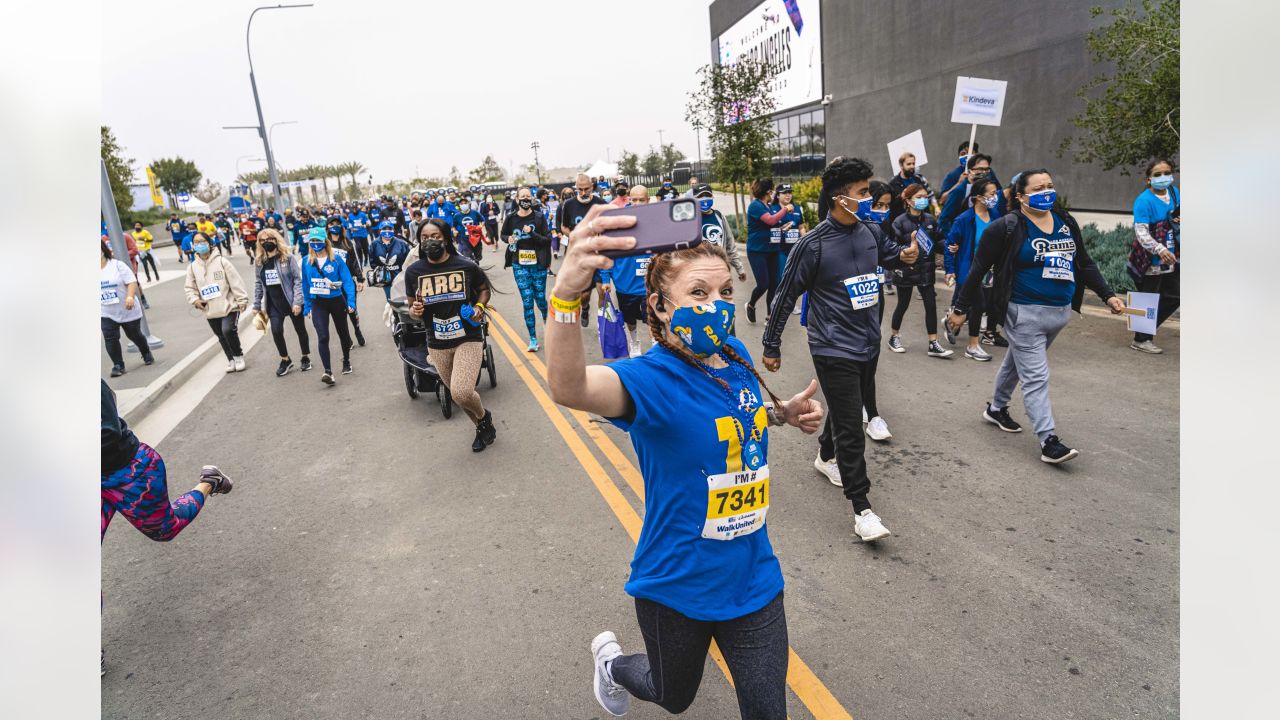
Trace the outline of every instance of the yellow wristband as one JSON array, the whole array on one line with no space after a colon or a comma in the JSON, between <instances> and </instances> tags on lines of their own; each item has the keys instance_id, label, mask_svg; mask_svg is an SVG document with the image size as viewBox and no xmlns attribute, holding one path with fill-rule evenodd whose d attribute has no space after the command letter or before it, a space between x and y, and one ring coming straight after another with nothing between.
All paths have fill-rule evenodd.
<instances>
[{"instance_id":1,"label":"yellow wristband","mask_svg":"<svg viewBox=\"0 0 1280 720\"><path fill-rule=\"evenodd\" d=\"M577 311L582 306L582 301L580 297L571 301L562 299L553 293L550 298L552 306L557 312L570 313Z\"/></svg>"}]
</instances>

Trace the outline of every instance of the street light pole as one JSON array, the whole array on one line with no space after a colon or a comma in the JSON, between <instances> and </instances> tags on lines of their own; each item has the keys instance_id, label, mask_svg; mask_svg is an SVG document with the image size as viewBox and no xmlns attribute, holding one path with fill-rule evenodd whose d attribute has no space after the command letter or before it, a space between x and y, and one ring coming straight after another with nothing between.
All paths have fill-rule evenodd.
<instances>
[{"instance_id":1,"label":"street light pole","mask_svg":"<svg viewBox=\"0 0 1280 720\"><path fill-rule=\"evenodd\" d=\"M539 160L538 157L538 150L541 144L537 141L532 142L530 147L533 149L535 157L535 170L537 175L539 187L542 185L542 178Z\"/></svg>"},{"instance_id":2,"label":"street light pole","mask_svg":"<svg viewBox=\"0 0 1280 720\"><path fill-rule=\"evenodd\" d=\"M288 203L282 197L277 170L271 148L271 144L264 119L252 61L250 39L251 26L254 15L260 10L312 7L313 3L302 4L267 6L255 8L251 13L246 28L246 49L250 70L250 79L258 120L258 133L263 142L275 201Z\"/></svg>"},{"instance_id":3,"label":"street light pole","mask_svg":"<svg viewBox=\"0 0 1280 720\"><path fill-rule=\"evenodd\" d=\"M115 202L105 161L100 159L101 175L101 211L106 222L113 257L127 263L129 255L124 241L119 214ZM163 347L164 343L161 339L152 335L149 330L144 307L140 328L150 347L155 348ZM138 284L141 289L141 279L137 279ZM130 344L128 348L133 349L134 345ZM141 296L137 302L142 302Z\"/></svg>"}]
</instances>

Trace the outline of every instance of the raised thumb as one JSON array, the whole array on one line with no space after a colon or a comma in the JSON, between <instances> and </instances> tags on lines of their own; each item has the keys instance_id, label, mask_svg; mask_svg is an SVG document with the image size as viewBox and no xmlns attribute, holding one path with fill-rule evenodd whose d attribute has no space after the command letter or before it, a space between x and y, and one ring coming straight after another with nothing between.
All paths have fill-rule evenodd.
<instances>
[{"instance_id":1,"label":"raised thumb","mask_svg":"<svg viewBox=\"0 0 1280 720\"><path fill-rule=\"evenodd\" d=\"M818 384L816 379L811 379L809 385L797 396L801 399L809 399L818 391Z\"/></svg>"}]
</instances>

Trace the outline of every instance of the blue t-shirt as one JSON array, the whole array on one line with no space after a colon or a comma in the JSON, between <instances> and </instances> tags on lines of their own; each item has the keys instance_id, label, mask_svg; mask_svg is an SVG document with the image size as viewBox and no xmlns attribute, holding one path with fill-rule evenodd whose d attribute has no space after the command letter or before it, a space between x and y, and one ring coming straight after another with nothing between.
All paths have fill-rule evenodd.
<instances>
[{"instance_id":1,"label":"blue t-shirt","mask_svg":"<svg viewBox=\"0 0 1280 720\"><path fill-rule=\"evenodd\" d=\"M1015 260L1015 274L1011 302L1026 305L1039 305L1060 307L1070 305L1075 291L1074 273L1075 243L1069 228L1057 215L1053 215L1054 225L1052 233L1046 234L1027 218L1022 218L1028 232Z\"/></svg>"},{"instance_id":2,"label":"blue t-shirt","mask_svg":"<svg viewBox=\"0 0 1280 720\"><path fill-rule=\"evenodd\" d=\"M787 252L800 238L800 229L804 221L802 212L798 204L793 203L793 212L783 215L777 226L772 229L773 237L781 239L780 251ZM783 208L780 203L776 203L770 207L770 212L777 212ZM792 223L791 229L787 230L780 229L788 223Z\"/></svg>"},{"instance_id":3,"label":"blue t-shirt","mask_svg":"<svg viewBox=\"0 0 1280 720\"><path fill-rule=\"evenodd\" d=\"M732 514L734 510L744 511L763 498L771 503L772 486L760 483L758 470L752 482L722 489L727 478L750 479L752 471L744 471L740 435L751 437L743 424L745 415L718 384L658 344L642 356L610 364L634 401L634 419L610 418L611 423L630 434L644 479L646 512L625 592L668 606L695 620L714 621L734 619L761 609L783 590L783 578L762 520L757 530L727 540L706 538L704 534L731 531L744 516ZM763 457L768 458L767 414L761 405L760 384L742 367L714 370L714 375L728 383L733 398L745 397L755 408L751 421L760 431ZM732 337L726 343L745 359L751 360L742 341Z\"/></svg>"},{"instance_id":4,"label":"blue t-shirt","mask_svg":"<svg viewBox=\"0 0 1280 720\"><path fill-rule=\"evenodd\" d=\"M1153 225L1159 222L1169 220L1172 212L1180 203L1180 197L1177 187L1170 187L1168 196L1172 202L1167 202L1159 197L1149 188L1136 198L1133 206L1134 224L1142 224Z\"/></svg>"},{"instance_id":5,"label":"blue t-shirt","mask_svg":"<svg viewBox=\"0 0 1280 720\"><path fill-rule=\"evenodd\" d=\"M600 271L599 279L604 282L613 284L618 294L645 296L645 281L649 264L652 259L652 253L636 256L629 256L616 259L612 268Z\"/></svg>"},{"instance_id":6,"label":"blue t-shirt","mask_svg":"<svg viewBox=\"0 0 1280 720\"><path fill-rule=\"evenodd\" d=\"M351 235L355 237L364 237L368 236L370 222L368 216L362 211L357 213L348 213L346 224L348 227Z\"/></svg>"},{"instance_id":7,"label":"blue t-shirt","mask_svg":"<svg viewBox=\"0 0 1280 720\"><path fill-rule=\"evenodd\" d=\"M975 229L974 241L972 245L974 256L976 256L976 250L982 234L990 223L984 220L974 211ZM988 217L994 217L990 213Z\"/></svg>"},{"instance_id":8,"label":"blue t-shirt","mask_svg":"<svg viewBox=\"0 0 1280 720\"><path fill-rule=\"evenodd\" d=\"M760 219L763 215L773 213L760 199L755 199L750 204L747 211L748 223L748 234L747 249L751 252L778 252L781 243L771 243L771 234L774 227L767 225Z\"/></svg>"}]
</instances>

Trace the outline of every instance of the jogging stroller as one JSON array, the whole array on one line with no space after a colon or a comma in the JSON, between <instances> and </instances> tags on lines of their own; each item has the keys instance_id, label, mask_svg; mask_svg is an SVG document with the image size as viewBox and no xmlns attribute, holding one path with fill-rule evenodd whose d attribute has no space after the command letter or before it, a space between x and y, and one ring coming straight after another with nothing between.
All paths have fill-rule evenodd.
<instances>
[{"instance_id":1,"label":"jogging stroller","mask_svg":"<svg viewBox=\"0 0 1280 720\"><path fill-rule=\"evenodd\" d=\"M392 335L402 361L406 391L411 399L416 399L423 393L434 393L445 418L451 418L453 411L453 399L449 388L443 381L437 369L429 362L427 344L429 328L424 320L413 318L409 312L409 304L403 296L398 297L394 292L390 302L395 315L392 327ZM482 347L482 365L475 381L478 386L481 378L487 370L490 388L496 387L496 367L492 350L488 342L488 323L481 323Z\"/></svg>"}]
</instances>

